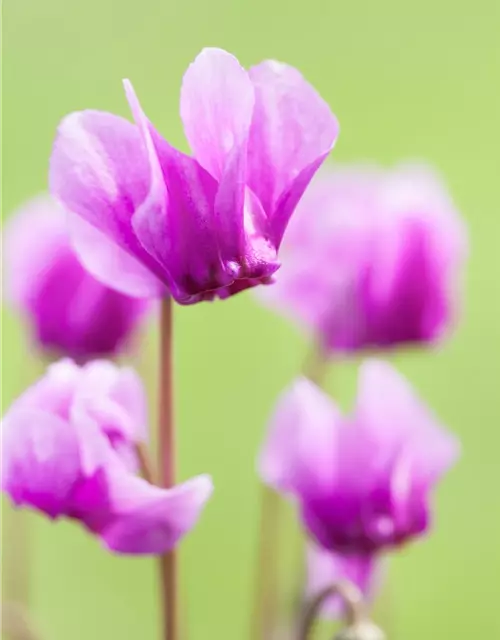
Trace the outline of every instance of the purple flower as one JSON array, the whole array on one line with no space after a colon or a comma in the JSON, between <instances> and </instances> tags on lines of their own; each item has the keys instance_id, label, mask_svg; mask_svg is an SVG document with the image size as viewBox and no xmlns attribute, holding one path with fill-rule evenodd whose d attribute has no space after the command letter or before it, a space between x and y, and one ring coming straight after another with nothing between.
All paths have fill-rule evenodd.
<instances>
[{"instance_id":1,"label":"purple flower","mask_svg":"<svg viewBox=\"0 0 500 640\"><path fill-rule=\"evenodd\" d=\"M147 424L144 391L139 379L131 369L121 369L106 361L98 361L79 367L69 360L62 360L48 368L46 375L15 402L4 418L2 425L2 488L17 506L28 505L54 519L64 517L78 520L89 530L100 537L105 546L118 553L141 554L161 554L173 547L195 524L213 489L209 476L199 476L171 489L163 489L152 485L136 475L137 466L136 445L145 438Z\"/></svg>"},{"instance_id":2,"label":"purple flower","mask_svg":"<svg viewBox=\"0 0 500 640\"><path fill-rule=\"evenodd\" d=\"M326 394L306 379L300 379L281 397L272 421L269 435L260 459L260 473L266 483L296 499L305 528L316 542L327 550L344 556L357 564L352 570L360 572L359 583L363 586L367 579L364 572L380 552L393 549L426 532L429 527L430 495L436 483L457 458L460 446L453 436L440 428L432 415L418 400L408 383L389 365L381 361L369 360L361 366L357 405L353 416L345 417Z\"/></svg>"},{"instance_id":3,"label":"purple flower","mask_svg":"<svg viewBox=\"0 0 500 640\"><path fill-rule=\"evenodd\" d=\"M338 134L338 125L327 104L293 67L268 60L246 71L232 55L220 49L204 49L190 66L183 79L180 103L181 117L193 157L178 151L160 136L144 114L130 82L125 80L125 92L136 124L107 112L85 111L71 114L61 122L51 158L50 181L52 192L72 214L73 241L84 265L102 281L132 296L162 296L168 291L179 303L188 304L217 297L222 298L261 283L268 283L279 266L277 252L289 220L308 183L331 150Z\"/></svg>"},{"instance_id":4,"label":"purple flower","mask_svg":"<svg viewBox=\"0 0 500 640\"><path fill-rule=\"evenodd\" d=\"M5 258L5 281L6 295L12 306L27 318L36 341L44 350L72 357L79 361L90 359L96 356L113 355L119 353L129 342L132 334L150 306L148 302L125 295L104 285L87 272L78 260L70 244L65 213L49 196L40 196L25 204L7 223L4 240Z\"/></svg>"},{"instance_id":5,"label":"purple flower","mask_svg":"<svg viewBox=\"0 0 500 640\"><path fill-rule=\"evenodd\" d=\"M365 167L324 171L308 190L293 219L282 249L283 266L276 278L277 283L261 292L261 298L270 305L296 319L317 335L325 350L349 352L364 349L393 347L400 344L433 343L443 338L455 320L461 270L466 254L467 241L465 227L437 176L426 167L406 165L391 171Z\"/></svg>"}]
</instances>

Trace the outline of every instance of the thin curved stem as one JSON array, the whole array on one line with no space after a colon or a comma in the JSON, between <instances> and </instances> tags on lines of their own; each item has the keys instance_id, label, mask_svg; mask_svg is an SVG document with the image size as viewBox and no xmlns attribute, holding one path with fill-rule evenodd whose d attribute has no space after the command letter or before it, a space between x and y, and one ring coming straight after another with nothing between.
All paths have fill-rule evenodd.
<instances>
[{"instance_id":1,"label":"thin curved stem","mask_svg":"<svg viewBox=\"0 0 500 640\"><path fill-rule=\"evenodd\" d=\"M144 479L151 484L156 484L155 479L155 474L153 470L152 463L146 446L142 443L138 443L136 446L136 452L139 463L139 466L141 474Z\"/></svg>"},{"instance_id":2,"label":"thin curved stem","mask_svg":"<svg viewBox=\"0 0 500 640\"><path fill-rule=\"evenodd\" d=\"M350 582L344 581L339 581L327 587L321 591L307 603L300 623L297 640L309 640L312 636L313 628L321 608L325 600L333 596L337 596L341 598L345 606L345 619L348 626L352 626L362 622L365 618L365 610L362 595L358 588Z\"/></svg>"}]
</instances>

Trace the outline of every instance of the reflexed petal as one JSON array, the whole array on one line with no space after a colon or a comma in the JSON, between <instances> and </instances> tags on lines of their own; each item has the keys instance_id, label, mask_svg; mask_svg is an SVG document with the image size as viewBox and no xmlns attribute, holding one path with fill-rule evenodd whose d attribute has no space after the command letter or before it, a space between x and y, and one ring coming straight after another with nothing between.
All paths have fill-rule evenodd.
<instances>
[{"instance_id":1,"label":"reflexed petal","mask_svg":"<svg viewBox=\"0 0 500 640\"><path fill-rule=\"evenodd\" d=\"M9 412L2 422L2 487L17 505L29 505L44 512L50 517L55 518L65 513L68 506L68 501L74 486L80 475L80 458L77 438L67 423L57 416L31 409L16 409Z\"/></svg>"},{"instance_id":2,"label":"reflexed petal","mask_svg":"<svg viewBox=\"0 0 500 640\"><path fill-rule=\"evenodd\" d=\"M196 158L219 182L214 208L214 222L218 231L218 242L223 261L236 277L267 277L277 268L276 249L270 240L270 226L259 199L245 187L247 166L247 145L255 98L254 89L247 72L243 69L235 57L220 49L205 49L190 66L185 75L181 96L181 112L187 136Z\"/></svg>"},{"instance_id":3,"label":"reflexed petal","mask_svg":"<svg viewBox=\"0 0 500 640\"><path fill-rule=\"evenodd\" d=\"M233 155L233 150L245 143L249 133L254 103L254 89L247 72L234 56L221 49L213 48L206 48L197 57L185 73L182 86L180 110L187 138L194 155L200 164L218 180L223 176L228 159Z\"/></svg>"},{"instance_id":4,"label":"reflexed petal","mask_svg":"<svg viewBox=\"0 0 500 640\"><path fill-rule=\"evenodd\" d=\"M136 258L161 279L164 275L160 267L142 247L135 236L131 224L132 215L144 202L150 191L150 170L142 140L137 127L123 118L107 113L95 111L84 111L71 114L61 122L53 149L50 165L50 186L52 194L63 203L64 207L101 231L123 249ZM118 259L116 255L107 262L103 257L103 250L100 243L93 273L107 283L105 268ZM87 256L86 265L92 261Z\"/></svg>"},{"instance_id":5,"label":"reflexed petal","mask_svg":"<svg viewBox=\"0 0 500 640\"><path fill-rule=\"evenodd\" d=\"M168 270L171 294L180 303L190 303L192 296L207 288L217 288L217 276L223 269L220 253L218 229L214 225L214 206L217 184L196 160L176 150L158 134L146 118L131 84L126 80L125 87L127 98L147 149L152 175L152 183L150 195L134 215L133 226L138 238L147 251ZM193 253L192 246L198 247Z\"/></svg>"},{"instance_id":6,"label":"reflexed petal","mask_svg":"<svg viewBox=\"0 0 500 640\"><path fill-rule=\"evenodd\" d=\"M374 555L367 555L361 556L336 554L325 550L311 543L307 549L307 567L308 571L307 592L308 597L311 598L339 581L346 580L356 585L363 594L365 599L372 599L375 591L380 581L380 562ZM342 615L342 605L340 600L334 596L326 600L321 612L323 616L336 618Z\"/></svg>"},{"instance_id":7,"label":"reflexed petal","mask_svg":"<svg viewBox=\"0 0 500 640\"><path fill-rule=\"evenodd\" d=\"M290 216L297 201L317 169L333 147L338 133L338 124L328 105L295 68L275 61L266 61L250 69L249 74L255 88L256 100L250 136L249 151L248 184L261 201L268 215L272 220L275 243L279 245Z\"/></svg>"},{"instance_id":8,"label":"reflexed petal","mask_svg":"<svg viewBox=\"0 0 500 640\"><path fill-rule=\"evenodd\" d=\"M129 475L116 473L110 480L110 506L112 513L109 524L101 532L101 537L108 548L116 552L131 554L162 554L173 548L181 538L189 532L199 518L201 511L212 492L212 480L207 476L199 476L171 489L163 489L150 485L143 480Z\"/></svg>"},{"instance_id":9,"label":"reflexed petal","mask_svg":"<svg viewBox=\"0 0 500 640\"><path fill-rule=\"evenodd\" d=\"M404 455L406 465L411 464L413 475L432 484L457 460L460 449L458 440L450 433L441 428L436 419L430 411L419 399L407 380L386 362L375 360L368 360L361 367L359 379L359 388L356 421L358 428L362 428L380 458L375 465L381 468L397 454Z\"/></svg>"},{"instance_id":10,"label":"reflexed petal","mask_svg":"<svg viewBox=\"0 0 500 640\"><path fill-rule=\"evenodd\" d=\"M336 444L342 428L340 414L332 400L315 385L305 378L301 378L281 396L271 422L268 435L259 459L259 473L265 482L280 491L306 493L324 486L333 481L336 471Z\"/></svg>"},{"instance_id":11,"label":"reflexed petal","mask_svg":"<svg viewBox=\"0 0 500 640\"><path fill-rule=\"evenodd\" d=\"M96 278L105 285L110 287L126 295L141 298L154 298L163 296L166 292L166 287L154 273L135 257L123 249L113 240L84 220L73 214L69 214L69 227L73 248L83 266Z\"/></svg>"}]
</instances>

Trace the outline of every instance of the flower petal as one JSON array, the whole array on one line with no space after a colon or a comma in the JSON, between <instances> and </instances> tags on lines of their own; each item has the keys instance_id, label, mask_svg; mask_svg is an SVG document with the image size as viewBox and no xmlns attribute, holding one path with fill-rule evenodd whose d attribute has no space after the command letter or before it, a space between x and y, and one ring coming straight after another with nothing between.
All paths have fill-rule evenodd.
<instances>
[{"instance_id":1,"label":"flower petal","mask_svg":"<svg viewBox=\"0 0 500 640\"><path fill-rule=\"evenodd\" d=\"M166 288L162 281L148 268L135 257L123 249L114 241L98 229L81 218L73 214L68 214L69 229L73 248L81 264L96 278L104 284L126 295L138 298L157 298L165 295Z\"/></svg>"},{"instance_id":2,"label":"flower petal","mask_svg":"<svg viewBox=\"0 0 500 640\"><path fill-rule=\"evenodd\" d=\"M132 368L121 368L108 361L100 360L91 362L84 367L74 399L74 405L97 423L104 432L110 437L115 436L132 444L139 442L147 437L147 414L145 392L141 380Z\"/></svg>"},{"instance_id":3,"label":"flower petal","mask_svg":"<svg viewBox=\"0 0 500 640\"><path fill-rule=\"evenodd\" d=\"M315 385L305 378L300 378L280 398L271 421L269 432L261 453L258 465L260 474L264 482L283 492L298 492L302 494L329 484L333 479L335 472L336 443L341 425L340 413L332 400Z\"/></svg>"},{"instance_id":4,"label":"flower petal","mask_svg":"<svg viewBox=\"0 0 500 640\"><path fill-rule=\"evenodd\" d=\"M180 111L187 138L196 159L215 179L220 180L225 171L228 160L233 154L233 150L246 142L250 127L255 98L253 85L246 70L242 67L234 56L221 49L213 48L205 48L196 58L185 73L181 91Z\"/></svg>"},{"instance_id":5,"label":"flower petal","mask_svg":"<svg viewBox=\"0 0 500 640\"><path fill-rule=\"evenodd\" d=\"M364 362L360 370L359 381L358 406L356 413L356 428L363 428L374 445L373 451L383 454L384 459L372 462L382 468L397 455L404 455L407 465L411 464L413 473L426 482L433 483L455 462L459 454L460 449L458 440L450 433L441 428L436 419L425 405L421 402L408 382L388 363L373 359Z\"/></svg>"},{"instance_id":6,"label":"flower petal","mask_svg":"<svg viewBox=\"0 0 500 640\"><path fill-rule=\"evenodd\" d=\"M43 412L54 414L64 420L68 420L73 395L78 383L80 371L78 366L70 359L62 359L48 366L44 376L22 394L12 405L11 411L19 409L39 410Z\"/></svg>"},{"instance_id":7,"label":"flower petal","mask_svg":"<svg viewBox=\"0 0 500 640\"><path fill-rule=\"evenodd\" d=\"M9 216L4 226L2 242L4 265L4 297L19 308L28 304L37 289L36 283L43 281L48 270L60 254L67 251L68 241L65 226L65 217L63 209L48 194L42 194L33 198Z\"/></svg>"},{"instance_id":8,"label":"flower petal","mask_svg":"<svg viewBox=\"0 0 500 640\"><path fill-rule=\"evenodd\" d=\"M338 582L344 580L351 582L358 587L366 599L372 599L380 581L380 561L373 555L342 555L330 552L310 543L307 548L307 567L308 575L306 592L309 598L313 598L317 594ZM337 618L342 615L342 602L334 596L326 600L321 612L324 617Z\"/></svg>"},{"instance_id":9,"label":"flower petal","mask_svg":"<svg viewBox=\"0 0 500 640\"><path fill-rule=\"evenodd\" d=\"M249 142L248 184L260 199L272 223L275 244L279 246L286 226L296 204L314 174L333 147L338 134L338 124L328 105L296 69L285 64L270 60L249 69L249 74L255 89L256 100Z\"/></svg>"},{"instance_id":10,"label":"flower petal","mask_svg":"<svg viewBox=\"0 0 500 640\"><path fill-rule=\"evenodd\" d=\"M65 513L68 506L68 501L74 486L80 475L80 458L77 438L67 423L59 417L37 410L23 408L9 411L2 423L2 489L8 493L16 505L29 505L55 518Z\"/></svg>"},{"instance_id":11,"label":"flower petal","mask_svg":"<svg viewBox=\"0 0 500 640\"><path fill-rule=\"evenodd\" d=\"M165 275L161 268L144 249L135 236L131 224L132 215L144 202L150 191L150 170L142 140L137 127L124 119L105 112L84 111L71 114L60 123L50 162L50 186L52 194L70 211L101 231L111 240L142 263L161 280ZM117 260L116 253L109 261L103 260L103 248L99 242L98 254L92 273L108 284L109 277L106 270L112 262ZM86 266L92 260L87 255ZM119 270L113 269L117 276Z\"/></svg>"},{"instance_id":12,"label":"flower petal","mask_svg":"<svg viewBox=\"0 0 500 640\"><path fill-rule=\"evenodd\" d=\"M173 548L179 541L196 523L204 505L212 493L212 482L209 476L199 476L168 490L153 486L141 479L125 474L116 474L110 480L110 502L113 515L109 523L101 532L102 541L110 549L118 553L135 554L162 554Z\"/></svg>"},{"instance_id":13,"label":"flower petal","mask_svg":"<svg viewBox=\"0 0 500 640\"><path fill-rule=\"evenodd\" d=\"M197 300L196 293L219 286L224 277L224 267L220 253L220 231L214 223L214 204L218 185L210 174L194 159L173 148L153 127L144 113L130 82L125 81L124 86L131 109L146 146L152 174L151 195L134 215L133 226L138 238L147 251L168 271L170 290L173 296L178 302L186 304ZM155 195L156 191L163 193L163 199ZM230 275L226 281L233 282ZM193 253L192 246L198 247Z\"/></svg>"}]
</instances>

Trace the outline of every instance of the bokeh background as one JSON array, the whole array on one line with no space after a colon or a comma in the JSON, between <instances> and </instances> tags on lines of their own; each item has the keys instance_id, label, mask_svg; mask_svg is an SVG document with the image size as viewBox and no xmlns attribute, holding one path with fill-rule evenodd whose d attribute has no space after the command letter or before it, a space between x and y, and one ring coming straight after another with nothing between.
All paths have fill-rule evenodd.
<instances>
[{"instance_id":1,"label":"bokeh background","mask_svg":"<svg viewBox=\"0 0 500 640\"><path fill-rule=\"evenodd\" d=\"M341 124L341 136L332 158L337 161L374 160L388 165L402 158L426 158L441 170L470 228L471 254L467 275L464 316L456 335L439 352L399 355L395 360L441 417L463 440L464 458L438 491L436 529L429 541L412 546L393 559L381 614L389 620L392 640L500 638L500 618L497 613L500 590L500 260L500 5L497 0L350 1L228 0L85 0L5 0L3 7L3 211L4 217L25 199L46 188L47 161L57 122L68 111L91 107L128 115L120 79L130 77L150 118L172 143L186 147L178 114L179 85L185 68L203 46L221 46L236 54L245 66L269 57L295 64L329 101ZM253 461L274 399L300 368L307 342L295 328L258 305L250 293L227 302L176 309L177 408L180 431L180 475L209 471L214 475L216 492L199 526L183 545L183 592L186 599L190 640L248 638L258 494ZM75 526L49 523L32 514L27 520L33 544L33 611L46 640L154 639L158 625L154 561L113 557ZM43 367L23 346L24 334L20 321L4 310L2 326L2 400L4 409ZM329 388L346 403L354 394L356 363L337 364L329 380ZM150 329L137 358L154 402L155 330ZM285 568L285 582L291 585L293 558Z\"/></svg>"}]
</instances>

